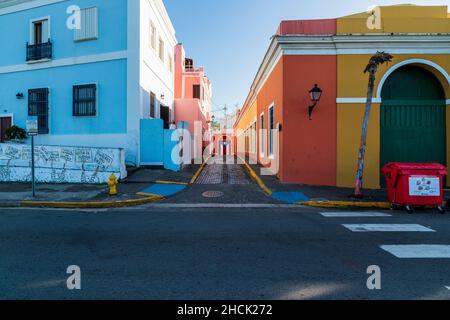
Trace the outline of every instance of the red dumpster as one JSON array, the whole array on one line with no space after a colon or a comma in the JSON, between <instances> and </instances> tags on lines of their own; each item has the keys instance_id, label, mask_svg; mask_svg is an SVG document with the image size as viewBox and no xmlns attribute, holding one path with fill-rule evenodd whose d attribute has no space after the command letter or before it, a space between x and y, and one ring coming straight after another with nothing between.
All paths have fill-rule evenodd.
<instances>
[{"instance_id":1,"label":"red dumpster","mask_svg":"<svg viewBox=\"0 0 450 320\"><path fill-rule=\"evenodd\" d=\"M389 163L383 167L382 172L386 179L387 185L389 202L395 205L403 205L408 207L415 206L437 206L441 211L444 200L443 189L443 182L444 178L447 174L447 168L441 164L427 163Z\"/></svg>"}]
</instances>

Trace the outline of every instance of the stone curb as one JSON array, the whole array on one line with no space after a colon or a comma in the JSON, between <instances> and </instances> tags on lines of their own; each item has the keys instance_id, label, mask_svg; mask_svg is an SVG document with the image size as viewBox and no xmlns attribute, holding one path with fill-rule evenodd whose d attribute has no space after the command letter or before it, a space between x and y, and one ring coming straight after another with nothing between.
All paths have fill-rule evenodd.
<instances>
[{"instance_id":1,"label":"stone curb","mask_svg":"<svg viewBox=\"0 0 450 320\"><path fill-rule=\"evenodd\" d=\"M61 202L39 201L24 201L20 202L20 207L37 208L50 208L73 209L88 209L111 208L117 208L130 207L142 205L150 203L158 202L164 200L164 197L157 195L139 199L116 201L85 202L82 201L78 202Z\"/></svg>"},{"instance_id":2,"label":"stone curb","mask_svg":"<svg viewBox=\"0 0 450 320\"><path fill-rule=\"evenodd\" d=\"M368 208L387 209L391 209L391 204L387 202L363 202L341 201L308 201L306 202L300 202L295 204L299 205L312 207L325 208Z\"/></svg>"},{"instance_id":3,"label":"stone curb","mask_svg":"<svg viewBox=\"0 0 450 320\"><path fill-rule=\"evenodd\" d=\"M198 179L200 175L203 171L207 164L211 158L211 155L208 159L203 162L201 166L194 175L191 180L189 184L194 184Z\"/></svg>"},{"instance_id":4,"label":"stone curb","mask_svg":"<svg viewBox=\"0 0 450 320\"><path fill-rule=\"evenodd\" d=\"M250 176L253 181L261 188L263 192L270 196L271 196L273 192L267 187L263 181L251 167L245 160L239 157L240 160L243 161L244 165Z\"/></svg>"}]
</instances>

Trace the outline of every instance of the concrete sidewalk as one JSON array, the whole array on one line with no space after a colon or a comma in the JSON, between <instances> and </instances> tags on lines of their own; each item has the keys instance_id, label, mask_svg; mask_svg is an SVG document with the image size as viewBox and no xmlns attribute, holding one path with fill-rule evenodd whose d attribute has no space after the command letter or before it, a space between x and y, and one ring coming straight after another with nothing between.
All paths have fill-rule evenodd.
<instances>
[{"instance_id":1,"label":"concrete sidewalk","mask_svg":"<svg viewBox=\"0 0 450 320\"><path fill-rule=\"evenodd\" d=\"M70 184L37 184L36 189L36 197L32 198L31 183L0 183L0 207L16 207L21 206L22 202L27 201L62 203L71 203L71 206L78 202L81 204L94 202L98 203L105 202L124 202L138 200L151 196L159 196L155 194L151 195L146 195L138 194L159 183L188 184L195 172L201 166L197 165L186 166L181 172L173 172L165 170L140 169L135 171L126 179L120 182L117 187L119 195L114 197L109 197L109 188L106 184L102 185Z\"/></svg>"},{"instance_id":2,"label":"concrete sidewalk","mask_svg":"<svg viewBox=\"0 0 450 320\"><path fill-rule=\"evenodd\" d=\"M270 175L262 175L261 172L262 167L260 165L250 164L251 168L271 191L274 198L280 201L290 203L322 202L335 203L354 203L357 207L359 203L363 205L368 203L379 204L384 207L389 207L388 200L387 190L383 189L376 190L364 189L364 197L360 200L353 197L354 193L354 189L348 188L329 187L323 186L313 186L298 184L281 183L276 176ZM444 199L450 199L450 190L444 190Z\"/></svg>"},{"instance_id":3,"label":"concrete sidewalk","mask_svg":"<svg viewBox=\"0 0 450 320\"><path fill-rule=\"evenodd\" d=\"M200 165L186 165L181 172L175 172L162 169L157 169L141 168L136 170L129 174L129 175L122 183L126 184L141 183L154 183L160 181L165 181L181 183L189 183L192 178L196 172L200 167Z\"/></svg>"}]
</instances>

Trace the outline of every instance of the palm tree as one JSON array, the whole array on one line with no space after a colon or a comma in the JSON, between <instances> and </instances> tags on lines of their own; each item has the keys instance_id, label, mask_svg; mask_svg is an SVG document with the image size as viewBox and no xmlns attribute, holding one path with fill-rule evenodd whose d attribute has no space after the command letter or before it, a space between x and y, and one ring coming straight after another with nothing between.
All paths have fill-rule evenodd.
<instances>
[{"instance_id":1,"label":"palm tree","mask_svg":"<svg viewBox=\"0 0 450 320\"><path fill-rule=\"evenodd\" d=\"M362 198L362 194L364 177L364 160L367 147L367 134L370 115L372 103L374 87L377 72L380 65L391 62L394 56L384 52L378 52L373 56L372 56L367 66L364 71L364 73L369 73L369 77L367 97L365 112L362 129L361 138L361 143L359 151L358 160L358 165L356 177L355 197Z\"/></svg>"}]
</instances>

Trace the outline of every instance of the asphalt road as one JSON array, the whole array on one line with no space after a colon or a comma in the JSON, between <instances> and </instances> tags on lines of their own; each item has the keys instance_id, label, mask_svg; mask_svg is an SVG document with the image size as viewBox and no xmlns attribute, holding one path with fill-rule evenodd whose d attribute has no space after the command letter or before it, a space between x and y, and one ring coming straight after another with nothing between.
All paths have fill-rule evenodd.
<instances>
[{"instance_id":1,"label":"asphalt road","mask_svg":"<svg viewBox=\"0 0 450 320\"><path fill-rule=\"evenodd\" d=\"M401 259L381 249L380 245L415 244L433 244L450 245L450 217L431 213L421 213L411 216L399 212L390 217L326 218L318 213L325 210L281 207L261 208L193 208L184 204L177 207L156 206L108 211L83 211L0 209L0 299L450 299L450 268L450 259ZM419 224L437 232L352 232L342 224ZM66 286L66 270L69 265L78 265L81 269L81 290L69 291ZM366 283L369 276L366 272L369 265L378 265L381 270L381 290L368 290Z\"/></svg>"}]
</instances>

